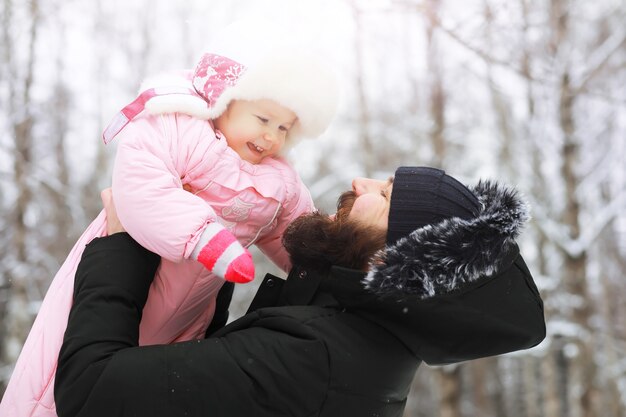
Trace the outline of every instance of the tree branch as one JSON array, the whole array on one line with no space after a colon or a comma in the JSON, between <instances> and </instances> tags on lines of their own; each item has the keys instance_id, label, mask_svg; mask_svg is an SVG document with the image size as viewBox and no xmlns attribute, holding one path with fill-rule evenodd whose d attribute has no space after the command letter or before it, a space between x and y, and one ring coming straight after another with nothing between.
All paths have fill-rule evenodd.
<instances>
[{"instance_id":1,"label":"tree branch","mask_svg":"<svg viewBox=\"0 0 626 417\"><path fill-rule=\"evenodd\" d=\"M617 52L622 46L626 45L626 30L623 26L621 31L610 36L600 47L596 48L590 57L587 61L589 63L586 75L582 76L582 80L577 83L578 85L573 89L575 94L577 94L584 90L589 83L591 81L599 74L616 51Z\"/></svg>"}]
</instances>

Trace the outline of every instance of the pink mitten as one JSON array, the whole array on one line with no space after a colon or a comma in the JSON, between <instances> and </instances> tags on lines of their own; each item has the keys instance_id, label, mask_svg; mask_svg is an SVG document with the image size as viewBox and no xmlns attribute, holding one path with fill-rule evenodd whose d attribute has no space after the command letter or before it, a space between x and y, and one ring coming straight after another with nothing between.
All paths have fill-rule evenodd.
<instances>
[{"instance_id":1,"label":"pink mitten","mask_svg":"<svg viewBox=\"0 0 626 417\"><path fill-rule=\"evenodd\" d=\"M251 253L237 241L236 237L220 224L215 222L210 224L204 231L196 247L192 253L192 257L200 262L210 271L228 281L239 283L246 283L253 280L255 271Z\"/></svg>"}]
</instances>

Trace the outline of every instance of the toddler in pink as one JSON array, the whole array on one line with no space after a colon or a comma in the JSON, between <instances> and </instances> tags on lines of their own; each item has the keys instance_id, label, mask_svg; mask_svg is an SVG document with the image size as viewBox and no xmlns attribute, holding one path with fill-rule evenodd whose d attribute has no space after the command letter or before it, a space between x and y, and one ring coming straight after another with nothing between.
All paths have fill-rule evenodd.
<instances>
[{"instance_id":1,"label":"toddler in pink","mask_svg":"<svg viewBox=\"0 0 626 417\"><path fill-rule=\"evenodd\" d=\"M194 70L156 78L143 87L138 97L118 114L103 134L106 143L116 137L118 144L112 182L113 196L120 221L135 240L163 258L150 291L140 329L140 344L163 344L202 338L215 310L215 298L224 281L247 282L254 278L254 267L247 247L254 244L284 271L289 269L289 260L281 242L282 233L293 219L314 209L311 197L297 174L281 155L281 151L301 137L316 137L326 129L336 110L336 80L327 67L309 54L281 49L249 63L227 56L211 53L204 54ZM107 232L104 210L81 236L52 282L19 358L0 407L0 417L56 417L53 390L57 359L72 302L74 274L85 244Z\"/></svg>"}]
</instances>

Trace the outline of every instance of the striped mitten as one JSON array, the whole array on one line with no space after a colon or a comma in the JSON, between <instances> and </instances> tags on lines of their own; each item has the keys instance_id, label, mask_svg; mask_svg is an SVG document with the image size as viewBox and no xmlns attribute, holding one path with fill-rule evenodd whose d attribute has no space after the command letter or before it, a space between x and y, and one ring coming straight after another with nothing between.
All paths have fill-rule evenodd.
<instances>
[{"instance_id":1,"label":"striped mitten","mask_svg":"<svg viewBox=\"0 0 626 417\"><path fill-rule=\"evenodd\" d=\"M204 231L197 245L192 253L192 257L200 262L210 271L227 281L238 283L247 283L254 279L255 270L253 261L250 252L239 243L234 235L217 222L212 222Z\"/></svg>"}]
</instances>

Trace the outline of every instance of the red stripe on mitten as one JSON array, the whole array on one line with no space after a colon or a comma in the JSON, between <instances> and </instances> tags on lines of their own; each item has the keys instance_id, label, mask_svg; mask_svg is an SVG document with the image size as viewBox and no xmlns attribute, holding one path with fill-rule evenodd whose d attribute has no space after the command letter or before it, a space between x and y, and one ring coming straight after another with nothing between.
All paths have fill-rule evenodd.
<instances>
[{"instance_id":1,"label":"red stripe on mitten","mask_svg":"<svg viewBox=\"0 0 626 417\"><path fill-rule=\"evenodd\" d=\"M215 274L228 281L239 283L246 283L253 280L255 271L254 264L250 252L239 243L233 234L217 223L212 223L205 230L198 245L202 245L200 250L197 254L196 259L204 265L209 270Z\"/></svg>"}]
</instances>

